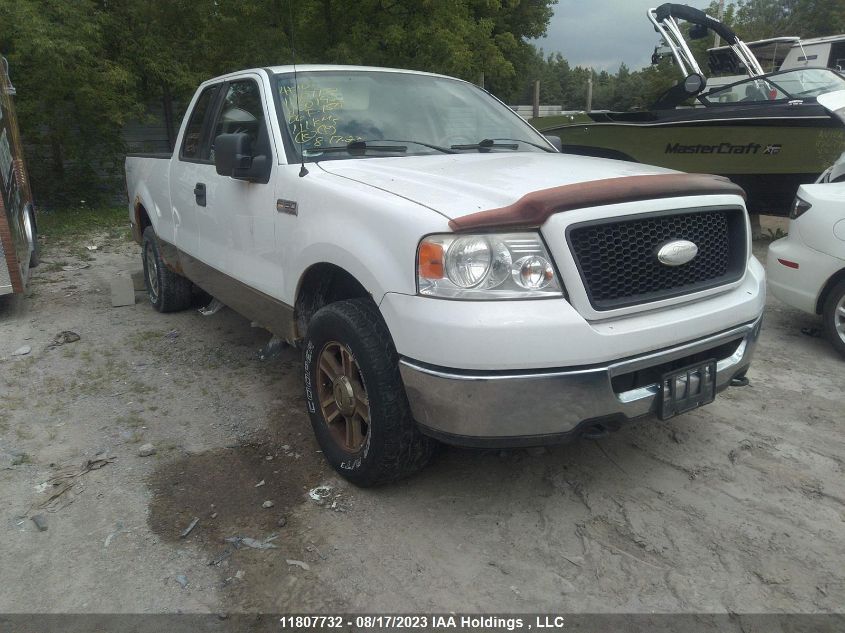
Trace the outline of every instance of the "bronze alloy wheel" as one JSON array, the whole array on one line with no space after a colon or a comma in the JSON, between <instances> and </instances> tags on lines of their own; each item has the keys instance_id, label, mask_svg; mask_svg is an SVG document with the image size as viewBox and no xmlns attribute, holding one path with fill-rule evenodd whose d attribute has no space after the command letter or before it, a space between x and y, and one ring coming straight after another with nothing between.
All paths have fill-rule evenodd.
<instances>
[{"instance_id":1,"label":"bronze alloy wheel","mask_svg":"<svg viewBox=\"0 0 845 633\"><path fill-rule=\"evenodd\" d=\"M368 435L370 422L370 414L369 399L358 364L348 348L339 342L330 341L323 346L319 355L317 375L318 396L323 418L331 433L332 438L343 451L356 454L364 445Z\"/></svg>"}]
</instances>

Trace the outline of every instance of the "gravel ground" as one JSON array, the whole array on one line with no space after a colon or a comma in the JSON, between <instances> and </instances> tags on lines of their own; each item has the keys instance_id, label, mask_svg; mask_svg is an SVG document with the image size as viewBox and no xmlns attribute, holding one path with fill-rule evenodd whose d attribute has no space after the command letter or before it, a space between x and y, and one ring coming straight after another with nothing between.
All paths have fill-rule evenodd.
<instances>
[{"instance_id":1,"label":"gravel ground","mask_svg":"<svg viewBox=\"0 0 845 633\"><path fill-rule=\"evenodd\" d=\"M139 292L135 306L111 308L108 286L117 273L139 268L139 247L111 238L92 236L99 247L86 269L63 270L81 263L79 249L52 245L34 276L29 296L0 303L0 612L132 613L297 611L678 612L837 612L845 602L845 365L824 340L800 333L819 322L770 298L750 386L726 391L714 404L669 422L640 422L606 438L542 450L474 451L445 448L437 463L413 479L378 490L359 490L338 479L322 460L304 412L297 353L289 348L268 362L257 358L269 335L227 309L206 318L194 310L166 316L154 312ZM57 333L78 332L79 341L50 346ZM65 476L62 487L43 485L54 476ZM41 532L31 517L43 514L47 530ZM156 453L142 458L138 450L150 442ZM28 355L13 356L22 345L32 348Z\"/></svg>"}]
</instances>

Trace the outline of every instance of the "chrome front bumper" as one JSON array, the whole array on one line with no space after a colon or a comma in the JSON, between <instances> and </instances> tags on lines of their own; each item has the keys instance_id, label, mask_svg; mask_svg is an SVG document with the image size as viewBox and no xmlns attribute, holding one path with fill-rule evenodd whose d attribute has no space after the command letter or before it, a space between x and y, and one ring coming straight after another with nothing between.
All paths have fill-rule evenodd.
<instances>
[{"instance_id":1,"label":"chrome front bumper","mask_svg":"<svg viewBox=\"0 0 845 633\"><path fill-rule=\"evenodd\" d=\"M754 321L708 337L671 348L598 366L566 369L523 372L470 372L435 367L404 358L400 359L400 370L414 417L424 432L449 443L472 446L528 446L561 441L614 428L626 421L656 413L660 403L661 382L652 380L654 376L706 358L717 360L716 392L725 389L734 377L744 372L750 364L760 331L762 316Z\"/></svg>"}]
</instances>

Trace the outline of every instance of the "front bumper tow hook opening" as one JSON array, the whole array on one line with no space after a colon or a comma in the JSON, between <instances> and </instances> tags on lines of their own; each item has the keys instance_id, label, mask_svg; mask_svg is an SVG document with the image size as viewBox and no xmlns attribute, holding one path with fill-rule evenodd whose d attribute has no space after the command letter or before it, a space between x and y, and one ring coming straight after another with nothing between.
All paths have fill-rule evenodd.
<instances>
[{"instance_id":1,"label":"front bumper tow hook opening","mask_svg":"<svg viewBox=\"0 0 845 633\"><path fill-rule=\"evenodd\" d=\"M740 377L735 377L731 379L730 384L731 387L745 387L750 384L749 379L745 376L738 376Z\"/></svg>"}]
</instances>

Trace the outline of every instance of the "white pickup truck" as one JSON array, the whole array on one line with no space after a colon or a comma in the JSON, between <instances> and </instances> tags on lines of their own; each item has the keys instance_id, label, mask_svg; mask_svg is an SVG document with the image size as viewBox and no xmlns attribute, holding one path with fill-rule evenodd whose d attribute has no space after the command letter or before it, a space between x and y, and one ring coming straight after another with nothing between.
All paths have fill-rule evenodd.
<instances>
[{"instance_id":1,"label":"white pickup truck","mask_svg":"<svg viewBox=\"0 0 845 633\"><path fill-rule=\"evenodd\" d=\"M372 485L408 475L429 462L438 441L471 446L526 446L601 435L634 418L652 415L665 419L712 401L716 393L747 372L759 332L765 299L764 269L753 256L742 190L724 179L616 161L565 155L497 99L472 84L444 76L399 70L337 66L299 66L246 70L202 83L187 110L172 157L128 156L126 167L131 227L142 248L149 300L162 313L188 307L193 284L302 349L305 392L313 429L327 460L339 473L358 485Z\"/></svg>"}]
</instances>

